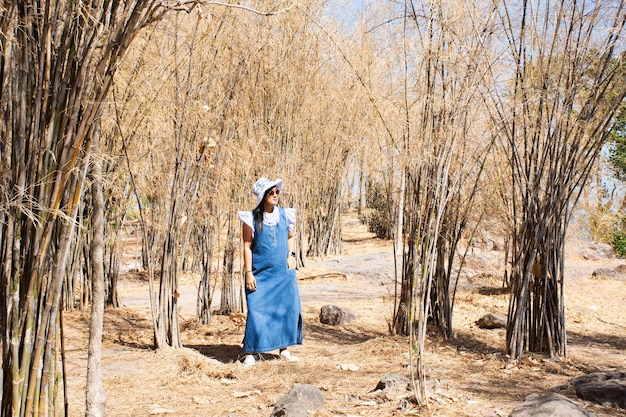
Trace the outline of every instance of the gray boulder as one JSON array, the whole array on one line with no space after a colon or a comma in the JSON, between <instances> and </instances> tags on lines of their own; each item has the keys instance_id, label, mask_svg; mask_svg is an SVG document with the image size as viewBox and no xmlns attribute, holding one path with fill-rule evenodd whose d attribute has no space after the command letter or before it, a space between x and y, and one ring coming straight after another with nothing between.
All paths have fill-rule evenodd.
<instances>
[{"instance_id":1,"label":"gray boulder","mask_svg":"<svg viewBox=\"0 0 626 417\"><path fill-rule=\"evenodd\" d=\"M599 404L611 404L626 409L626 372L620 371L611 371L607 372L598 372L573 378L570 383L575 387L576 393L579 398Z\"/></svg>"},{"instance_id":2,"label":"gray boulder","mask_svg":"<svg viewBox=\"0 0 626 417\"><path fill-rule=\"evenodd\" d=\"M323 409L325 402L325 398L323 394L317 387L307 384L294 384L291 390L280 399L276 404L270 417L307 417L310 411L314 411Z\"/></svg>"},{"instance_id":3,"label":"gray boulder","mask_svg":"<svg viewBox=\"0 0 626 417\"><path fill-rule=\"evenodd\" d=\"M619 279L624 277L624 275L620 273L613 269L607 268L600 268L595 270L592 274L593 279L594 278L606 278Z\"/></svg>"},{"instance_id":4,"label":"gray boulder","mask_svg":"<svg viewBox=\"0 0 626 417\"><path fill-rule=\"evenodd\" d=\"M584 259L591 260L597 260L611 258L613 257L613 251L612 247L608 244L596 243L591 245L582 251L582 255Z\"/></svg>"},{"instance_id":5,"label":"gray boulder","mask_svg":"<svg viewBox=\"0 0 626 417\"><path fill-rule=\"evenodd\" d=\"M509 417L594 417L595 415L589 411L581 407L575 402L564 396L556 393L552 393L547 395L532 394L526 397L524 403L513 410Z\"/></svg>"},{"instance_id":6,"label":"gray boulder","mask_svg":"<svg viewBox=\"0 0 626 417\"><path fill-rule=\"evenodd\" d=\"M393 373L390 373L383 375L377 385L372 392L395 393L403 393L411 390L410 380L405 376Z\"/></svg>"},{"instance_id":7,"label":"gray boulder","mask_svg":"<svg viewBox=\"0 0 626 417\"><path fill-rule=\"evenodd\" d=\"M507 317L503 315L499 314L492 313L488 313L477 321L476 324L481 328L485 329L506 328L507 322Z\"/></svg>"},{"instance_id":8,"label":"gray boulder","mask_svg":"<svg viewBox=\"0 0 626 417\"><path fill-rule=\"evenodd\" d=\"M320 322L324 324L334 325L332 326L347 324L356 321L358 318L358 313L352 310L338 307L331 305L326 305L321 308L319 318Z\"/></svg>"}]
</instances>

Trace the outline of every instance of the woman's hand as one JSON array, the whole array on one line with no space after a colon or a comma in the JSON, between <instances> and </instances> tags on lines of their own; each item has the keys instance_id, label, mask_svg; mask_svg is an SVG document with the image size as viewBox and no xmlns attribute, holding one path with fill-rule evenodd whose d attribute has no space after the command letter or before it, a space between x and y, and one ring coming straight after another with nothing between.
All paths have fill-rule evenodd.
<instances>
[{"instance_id":1,"label":"woman's hand","mask_svg":"<svg viewBox=\"0 0 626 417\"><path fill-rule=\"evenodd\" d=\"M245 285L247 290L251 291L255 291L256 289L256 279L251 271L246 273L245 281Z\"/></svg>"},{"instance_id":2,"label":"woman's hand","mask_svg":"<svg viewBox=\"0 0 626 417\"><path fill-rule=\"evenodd\" d=\"M293 255L289 255L287 259L288 268L291 269L295 269L297 264L296 259Z\"/></svg>"}]
</instances>

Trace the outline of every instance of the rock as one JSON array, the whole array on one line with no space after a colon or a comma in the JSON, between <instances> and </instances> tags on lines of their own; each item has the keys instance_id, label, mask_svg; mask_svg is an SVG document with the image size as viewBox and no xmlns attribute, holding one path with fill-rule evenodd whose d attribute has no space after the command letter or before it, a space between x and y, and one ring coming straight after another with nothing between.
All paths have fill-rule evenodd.
<instances>
[{"instance_id":1,"label":"rock","mask_svg":"<svg viewBox=\"0 0 626 417\"><path fill-rule=\"evenodd\" d=\"M613 252L612 248L609 244L597 243L589 245L589 247L582 251L581 255L588 260L597 260L611 258L613 257Z\"/></svg>"},{"instance_id":2,"label":"rock","mask_svg":"<svg viewBox=\"0 0 626 417\"><path fill-rule=\"evenodd\" d=\"M599 404L611 404L626 409L626 372L620 371L611 371L607 372L598 372L574 378L569 382L576 388L576 393L579 398Z\"/></svg>"},{"instance_id":3,"label":"rock","mask_svg":"<svg viewBox=\"0 0 626 417\"><path fill-rule=\"evenodd\" d=\"M594 382L599 382L608 380L613 379L626 379L626 371L613 370L613 371L597 372L576 377L571 379L570 382L575 387L579 385Z\"/></svg>"},{"instance_id":4,"label":"rock","mask_svg":"<svg viewBox=\"0 0 626 417\"><path fill-rule=\"evenodd\" d=\"M465 260L471 267L479 269L486 269L490 267L493 261L493 257L485 253L468 253ZM485 246L489 246L489 244L485 242Z\"/></svg>"},{"instance_id":5,"label":"rock","mask_svg":"<svg viewBox=\"0 0 626 417\"><path fill-rule=\"evenodd\" d=\"M314 411L323 409L325 402L325 398L322 392L315 386L307 384L298 384L296 383L289 392L279 399L274 408L270 417L307 417L310 411Z\"/></svg>"},{"instance_id":6,"label":"rock","mask_svg":"<svg viewBox=\"0 0 626 417\"><path fill-rule=\"evenodd\" d=\"M495 240L493 241L492 250L500 252L500 251L504 251L506 246L506 241L505 243L503 239L501 240Z\"/></svg>"},{"instance_id":7,"label":"rock","mask_svg":"<svg viewBox=\"0 0 626 417\"><path fill-rule=\"evenodd\" d=\"M507 322L507 317L503 315L499 314L492 313L488 313L476 322L479 328L488 329L502 328L506 328Z\"/></svg>"},{"instance_id":8,"label":"rock","mask_svg":"<svg viewBox=\"0 0 626 417\"><path fill-rule=\"evenodd\" d=\"M596 415L581 407L575 402L564 396L556 393L552 393L547 395L532 394L527 396L523 404L515 408L508 417L592 417Z\"/></svg>"},{"instance_id":9,"label":"rock","mask_svg":"<svg viewBox=\"0 0 626 417\"><path fill-rule=\"evenodd\" d=\"M600 269L596 269L592 274L592 277L597 278L623 278L624 276L615 270L608 268L598 268Z\"/></svg>"},{"instance_id":10,"label":"rock","mask_svg":"<svg viewBox=\"0 0 626 417\"><path fill-rule=\"evenodd\" d=\"M340 325L350 323L356 321L358 318L358 313L352 310L346 309L331 305L326 305L321 308L319 318L320 322L324 324L335 325L333 326Z\"/></svg>"},{"instance_id":11,"label":"rock","mask_svg":"<svg viewBox=\"0 0 626 417\"><path fill-rule=\"evenodd\" d=\"M600 382L584 384L579 385L576 389L577 396L582 399L590 401L599 404L611 404L626 409L626 379L613 379Z\"/></svg>"},{"instance_id":12,"label":"rock","mask_svg":"<svg viewBox=\"0 0 626 417\"><path fill-rule=\"evenodd\" d=\"M406 377L398 374L392 373L387 374L383 375L377 385L372 392L380 391L385 393L394 392L400 393L412 390L411 389L410 380Z\"/></svg>"},{"instance_id":13,"label":"rock","mask_svg":"<svg viewBox=\"0 0 626 417\"><path fill-rule=\"evenodd\" d=\"M621 274L626 274L626 264L621 264L623 265L618 265L615 269L615 271Z\"/></svg>"},{"instance_id":14,"label":"rock","mask_svg":"<svg viewBox=\"0 0 626 417\"><path fill-rule=\"evenodd\" d=\"M601 259L602 259L599 255L594 252L587 249L581 252L581 256L586 260L591 261L597 261Z\"/></svg>"},{"instance_id":15,"label":"rock","mask_svg":"<svg viewBox=\"0 0 626 417\"><path fill-rule=\"evenodd\" d=\"M613 255L613 250L610 244L604 243L595 243L591 245L590 244L589 249L594 251L600 255L610 259Z\"/></svg>"}]
</instances>

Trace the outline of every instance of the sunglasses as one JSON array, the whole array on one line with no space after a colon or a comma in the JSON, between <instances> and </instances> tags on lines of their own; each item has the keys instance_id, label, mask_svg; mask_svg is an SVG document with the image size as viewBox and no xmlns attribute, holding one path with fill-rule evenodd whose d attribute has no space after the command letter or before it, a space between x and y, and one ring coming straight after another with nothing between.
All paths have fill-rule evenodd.
<instances>
[{"instance_id":1,"label":"sunglasses","mask_svg":"<svg viewBox=\"0 0 626 417\"><path fill-rule=\"evenodd\" d=\"M267 196L273 196L274 194L279 195L280 193L281 192L277 189L272 189L274 190L271 190L267 192Z\"/></svg>"}]
</instances>

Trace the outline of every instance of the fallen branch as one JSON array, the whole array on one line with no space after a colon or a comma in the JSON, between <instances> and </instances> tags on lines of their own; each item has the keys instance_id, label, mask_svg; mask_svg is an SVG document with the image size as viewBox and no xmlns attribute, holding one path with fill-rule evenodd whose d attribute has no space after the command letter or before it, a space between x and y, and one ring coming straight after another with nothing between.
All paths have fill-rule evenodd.
<instances>
[{"instance_id":1,"label":"fallen branch","mask_svg":"<svg viewBox=\"0 0 626 417\"><path fill-rule=\"evenodd\" d=\"M339 277L345 280L347 280L348 279L346 274L338 272L332 272L328 273L316 275L313 275L305 277L299 278L299 280L313 280L318 278L322 278Z\"/></svg>"}]
</instances>

